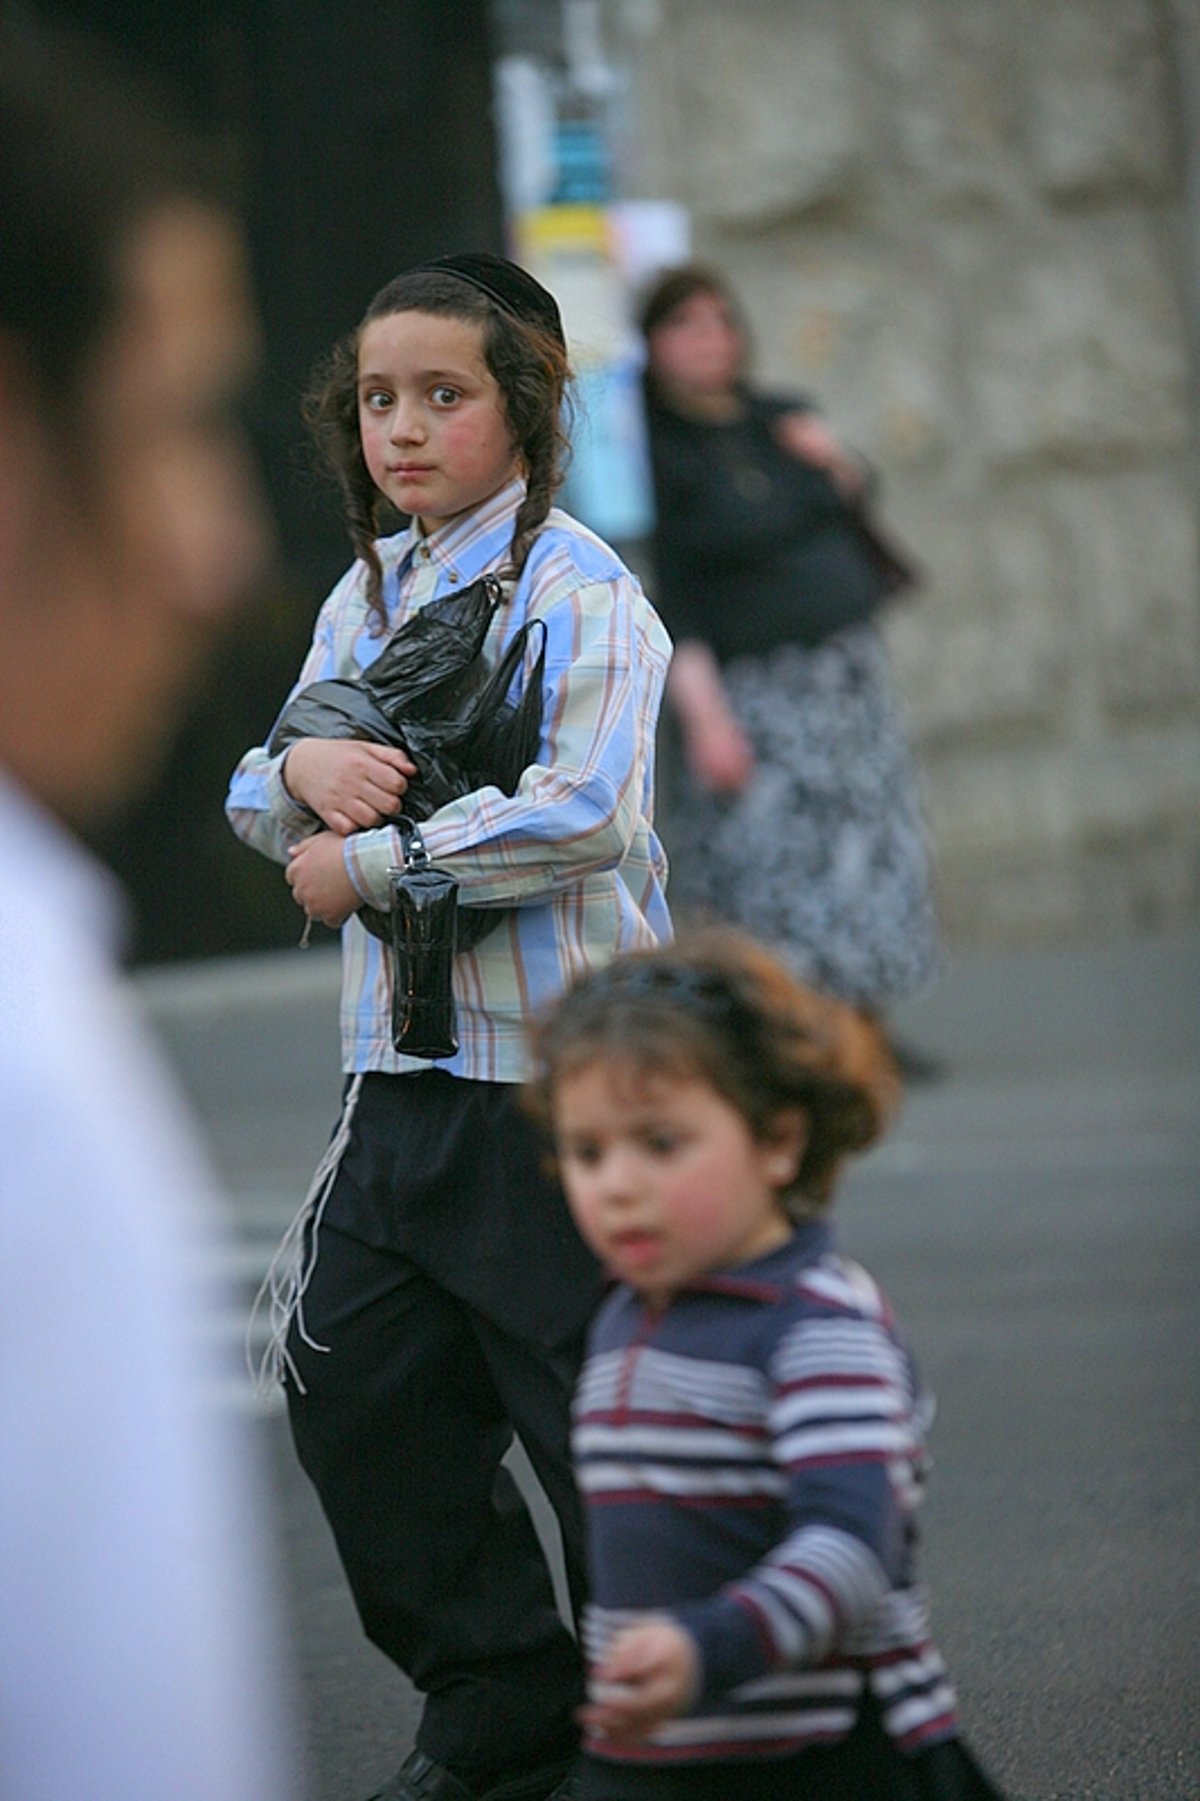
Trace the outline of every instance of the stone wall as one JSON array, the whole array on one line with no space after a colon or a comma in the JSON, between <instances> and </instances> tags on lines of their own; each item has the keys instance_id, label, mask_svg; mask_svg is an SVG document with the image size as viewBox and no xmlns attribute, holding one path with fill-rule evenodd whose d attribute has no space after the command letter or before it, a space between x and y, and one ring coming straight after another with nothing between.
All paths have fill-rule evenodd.
<instances>
[{"instance_id":1,"label":"stone wall","mask_svg":"<svg viewBox=\"0 0 1200 1801\"><path fill-rule=\"evenodd\" d=\"M760 377L816 396L840 432L881 468L887 515L928 571L920 597L897 608L887 625L925 781L950 942L1044 941L1194 923L1200 910L1200 568L1197 543L1196 372L1190 365L1197 217L1186 203L1195 132L1197 6L1186 0L608 0L612 48L632 79L621 140L623 192L680 199L692 209L695 250L730 274L754 323Z\"/></svg>"}]
</instances>

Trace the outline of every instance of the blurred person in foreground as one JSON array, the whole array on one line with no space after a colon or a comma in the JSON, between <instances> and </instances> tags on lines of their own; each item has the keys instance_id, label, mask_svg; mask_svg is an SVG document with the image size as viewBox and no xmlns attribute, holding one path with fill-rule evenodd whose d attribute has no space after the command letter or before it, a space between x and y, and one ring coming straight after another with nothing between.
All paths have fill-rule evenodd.
<instances>
[{"instance_id":1,"label":"blurred person in foreground","mask_svg":"<svg viewBox=\"0 0 1200 1801\"><path fill-rule=\"evenodd\" d=\"M928 984L938 961L928 847L918 788L877 616L886 600L913 577L866 513L869 477L807 400L759 391L748 382L748 332L740 309L723 276L694 263L664 272L643 298L639 320L646 347L645 391L656 500L654 555L657 603L677 645L667 693L680 725L684 766L668 829L674 915L732 921L775 946L805 980L877 1016ZM906 1075L933 1075L933 1060L896 1045Z\"/></svg>"},{"instance_id":2,"label":"blurred person in foreground","mask_svg":"<svg viewBox=\"0 0 1200 1801\"><path fill-rule=\"evenodd\" d=\"M98 51L29 28L0 30L0 613L5 653L0 670L0 1230L0 1798L19 1801L274 1801L298 1794L285 1753L286 1716L255 1464L215 1395L224 1373L200 1343L218 1222L208 1178L181 1106L116 971L121 899L75 836L148 781L213 629L263 569L266 521L229 410L250 368L255 343L236 230L167 124L118 77L97 72Z\"/></svg>"}]
</instances>

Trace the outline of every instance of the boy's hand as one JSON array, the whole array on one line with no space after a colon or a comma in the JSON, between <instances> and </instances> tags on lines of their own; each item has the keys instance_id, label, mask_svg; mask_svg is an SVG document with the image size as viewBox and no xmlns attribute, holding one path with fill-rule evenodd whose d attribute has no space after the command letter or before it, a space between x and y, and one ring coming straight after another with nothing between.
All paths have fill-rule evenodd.
<instances>
[{"instance_id":1,"label":"boy's hand","mask_svg":"<svg viewBox=\"0 0 1200 1801\"><path fill-rule=\"evenodd\" d=\"M411 759L398 749L358 740L309 738L299 740L287 751L283 773L284 783L293 798L311 809L331 830L344 836L383 824L399 811L399 803L417 769Z\"/></svg>"},{"instance_id":2,"label":"boy's hand","mask_svg":"<svg viewBox=\"0 0 1200 1801\"><path fill-rule=\"evenodd\" d=\"M637 1743L666 1721L686 1711L699 1688L700 1668L698 1651L691 1636L667 1617L649 1617L619 1632L604 1663L595 1671L590 1687L591 1699L578 1715L582 1724L595 1734L619 1742Z\"/></svg>"},{"instance_id":3,"label":"boy's hand","mask_svg":"<svg viewBox=\"0 0 1200 1801\"><path fill-rule=\"evenodd\" d=\"M339 927L363 902L346 873L344 858L344 840L337 832L320 832L291 848L285 876L297 903L308 915L333 928Z\"/></svg>"}]
</instances>

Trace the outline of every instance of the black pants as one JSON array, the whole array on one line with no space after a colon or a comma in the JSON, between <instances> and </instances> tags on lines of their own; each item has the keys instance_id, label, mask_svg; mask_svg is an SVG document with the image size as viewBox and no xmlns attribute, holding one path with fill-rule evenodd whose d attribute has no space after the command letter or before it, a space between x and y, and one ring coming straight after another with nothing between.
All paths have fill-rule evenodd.
<instances>
[{"instance_id":1,"label":"black pants","mask_svg":"<svg viewBox=\"0 0 1200 1801\"><path fill-rule=\"evenodd\" d=\"M589 1313L599 1293L599 1275L568 1221L561 1196L543 1171L540 1146L504 1088L431 1075L366 1077L338 1178L320 1228L317 1260L304 1301L305 1333L328 1350L313 1350L293 1326L288 1348L307 1392L288 1382L288 1405L295 1444L331 1524L365 1631L427 1696L417 1744L477 1788L569 1753L582 1686L579 1652L556 1610L548 1569L524 1502L501 1462L516 1429L550 1500L561 1528L568 1583L577 1610L584 1590L582 1517L568 1455L569 1405Z\"/></svg>"}]
</instances>

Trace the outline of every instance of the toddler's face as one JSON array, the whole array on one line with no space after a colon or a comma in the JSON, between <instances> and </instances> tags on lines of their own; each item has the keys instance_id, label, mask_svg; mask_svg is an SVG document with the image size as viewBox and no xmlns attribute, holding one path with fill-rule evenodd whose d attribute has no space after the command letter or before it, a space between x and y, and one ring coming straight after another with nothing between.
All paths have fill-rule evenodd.
<instances>
[{"instance_id":1,"label":"toddler's face","mask_svg":"<svg viewBox=\"0 0 1200 1801\"><path fill-rule=\"evenodd\" d=\"M562 1077L554 1093L553 1117L560 1172L572 1213L584 1238L612 1272L659 1307L700 1275L740 1265L787 1241L791 1229L778 1193L794 1177L802 1149L803 1123L799 1115L787 1115L769 1143L756 1139L745 1116L704 1080L597 1060Z\"/></svg>"}]
</instances>

